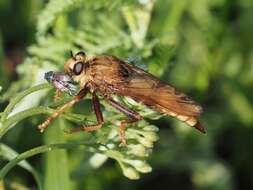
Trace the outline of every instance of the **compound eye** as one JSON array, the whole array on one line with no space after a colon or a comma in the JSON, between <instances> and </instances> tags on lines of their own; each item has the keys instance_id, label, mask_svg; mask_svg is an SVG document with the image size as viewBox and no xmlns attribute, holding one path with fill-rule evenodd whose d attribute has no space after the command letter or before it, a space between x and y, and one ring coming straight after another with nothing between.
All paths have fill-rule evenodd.
<instances>
[{"instance_id":1,"label":"compound eye","mask_svg":"<svg viewBox=\"0 0 253 190\"><path fill-rule=\"evenodd\" d=\"M82 70L83 72L84 63L82 62L77 62L74 66L73 71L75 75L77 75L81 74Z\"/></svg>"}]
</instances>

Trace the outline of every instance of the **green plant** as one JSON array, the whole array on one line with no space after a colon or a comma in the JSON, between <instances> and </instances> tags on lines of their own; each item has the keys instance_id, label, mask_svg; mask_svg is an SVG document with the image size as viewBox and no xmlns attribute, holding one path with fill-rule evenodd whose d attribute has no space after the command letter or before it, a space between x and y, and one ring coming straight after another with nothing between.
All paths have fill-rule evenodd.
<instances>
[{"instance_id":1,"label":"green plant","mask_svg":"<svg viewBox=\"0 0 253 190\"><path fill-rule=\"evenodd\" d=\"M252 1L248 0L235 1L227 0L189 0L155 0L118 0L114 1L104 0L93 1L89 0L50 0L38 17L36 40L28 49L28 55L24 63L17 68L19 80L12 83L7 91L8 80L2 64L0 68L0 78L2 89L0 99L4 106L10 101L6 109L0 114L1 120L0 130L2 135L1 141L0 164L4 166L0 173L2 177L14 166L18 163L32 174L41 188L44 184L45 189L136 189L153 187L154 180L157 188L164 189L164 183L172 189L189 189L226 189L241 188L250 189L252 172L252 142L251 138L253 122L252 99L252 38ZM103 54L112 54L136 63L161 79L182 89L203 105L204 113L201 119L207 130L207 135L203 136L182 123L168 117L153 121L160 116L128 99L117 97L123 103L127 104L146 116L146 120L128 128L129 143L130 148L118 147L117 127L111 123L124 118L103 102L103 112L107 121L102 129L94 133L84 133L67 135L63 131L83 123L93 123L95 119L90 108L90 96L53 122L42 136L35 128L45 117L71 98L66 94L59 102L53 102L53 91L51 85L44 84L43 75L48 70L63 70L63 64L69 57L69 50L78 51L83 49L88 55ZM135 166L143 165L147 172L151 169L146 161L151 164L154 170L136 182L127 182L117 164L112 164L114 159L118 160L125 174L137 177ZM25 175L20 181L23 170L15 169L4 178L7 183L12 181L31 186L31 179ZM141 133L148 130L155 141L159 132L159 138L154 149L145 147ZM1 32L2 40L11 39L17 32L15 26L8 20L8 25L14 27ZM12 17L11 0L2 0L0 4L1 11L8 6ZM108 156L113 158L97 170L93 169L104 162ZM1 43L1 64L6 56L7 49L3 51ZM18 20L23 29L22 21L30 15L26 13ZM43 157L29 157L44 152ZM27 159L30 165L20 160ZM159 131L150 123L160 127ZM22 10L28 10L27 3ZM108 153L108 148L116 151ZM115 137L111 142L108 136ZM146 151L153 149L153 153Z\"/></svg>"},{"instance_id":2,"label":"green plant","mask_svg":"<svg viewBox=\"0 0 253 190\"><path fill-rule=\"evenodd\" d=\"M11 129L16 127L18 123L28 117L44 114L48 115L53 112L56 108L71 98L67 94L58 102L52 103L52 97L47 99L48 95L53 93L49 84L40 84L44 73L49 70L61 70L70 50L76 51L83 48L88 54L98 54L107 53L116 54L124 58L136 55L140 56L144 59L149 56L152 48L155 44L155 40L149 41L145 40L154 1L150 1L142 5L132 6L137 4L129 1L129 4L112 4L102 5L116 13L108 15L116 21L113 21L103 17L105 13L100 6L96 7L89 6L89 2L82 0L77 0L67 1L58 0L54 1L50 1L40 15L38 20L37 35L37 43L28 48L29 56L21 66L17 70L22 77L19 81L14 83L5 94L1 96L2 101L11 99L9 104L1 114L0 139ZM159 129L145 121L138 122L138 124L133 125L126 130L126 134L129 144L125 147L119 147L120 142L117 124L125 117L118 113L103 102L104 110L104 114L107 119L106 123L101 130L90 134L84 134L82 138L73 137L70 141L58 127L64 130L73 125L66 121L70 121L75 124L92 123L93 118L92 113L80 114L76 114L69 112L63 114L62 117L52 124L46 134L44 140L47 145L31 149L19 155L15 152L4 158L11 161L0 171L0 179L3 179L9 170L17 164L32 172L40 188L42 187L37 174L27 162L19 162L36 154L43 153L60 148L67 149L82 146L84 150L96 153L91 157L90 162L93 167L98 167L105 161L107 157L115 159L119 164L125 176L131 179L139 179L139 172L144 173L151 171L151 167L145 161L153 148L153 144L158 138L156 133ZM146 107L127 98L115 97L120 101L140 112L144 116L148 118L158 118L159 115ZM67 161L66 151L56 152L49 154L47 158L47 173L52 175L52 168L57 167L58 163L52 162L57 158ZM55 172L65 183L61 183L65 189L69 189L68 169ZM52 179L48 177L45 184L46 190L54 187L51 185L57 182L46 182ZM102 11L93 19L89 18L93 9ZM3 152L12 152L12 150L4 144L1 144ZM123 30L124 25L129 26L129 33ZM19 93L13 97L13 94L23 89L28 89ZM119 14L124 15L120 19L114 16ZM54 142L64 142L64 144L51 144ZM100 26L94 30L95 24ZM56 188L61 188L59 182Z\"/></svg>"}]
</instances>

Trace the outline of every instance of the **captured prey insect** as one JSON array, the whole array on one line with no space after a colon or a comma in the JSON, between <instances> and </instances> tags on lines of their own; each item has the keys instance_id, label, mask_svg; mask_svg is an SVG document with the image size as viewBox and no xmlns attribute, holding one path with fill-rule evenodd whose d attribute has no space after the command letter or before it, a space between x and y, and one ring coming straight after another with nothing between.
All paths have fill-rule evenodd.
<instances>
[{"instance_id":1,"label":"captured prey insect","mask_svg":"<svg viewBox=\"0 0 253 190\"><path fill-rule=\"evenodd\" d=\"M142 69L121 60L114 56L100 56L88 57L84 52L80 51L71 57L64 65L64 73L56 73L54 76L53 73L48 73L46 78L50 78L52 75L54 80L49 79L58 90L65 91L71 94L73 89L72 80L80 84L80 91L74 96L72 100L61 107L46 120L46 121L37 127L42 131L48 126L52 119L58 116L76 103L83 99L88 92L90 92L92 96L92 102L97 120L97 125L82 126L74 129L74 131L93 131L101 128L104 122L97 93L99 92L104 100L119 111L125 114L128 118L120 122L119 133L121 138L122 144L126 144L125 129L126 125L139 121L144 118L139 113L126 107L113 99L112 95L124 96L128 97L147 106L156 111L169 116L175 117L189 125L197 129L203 133L205 133L204 127L197 121L202 112L202 107L185 94L180 92L170 85L164 83L154 76Z\"/></svg>"},{"instance_id":2,"label":"captured prey insect","mask_svg":"<svg viewBox=\"0 0 253 190\"><path fill-rule=\"evenodd\" d=\"M76 95L77 89L75 84L77 83L68 75L63 72L56 72L50 71L46 73L45 74L44 78L50 83L52 83L54 87L58 90L62 92L66 92L70 94L71 95Z\"/></svg>"}]
</instances>

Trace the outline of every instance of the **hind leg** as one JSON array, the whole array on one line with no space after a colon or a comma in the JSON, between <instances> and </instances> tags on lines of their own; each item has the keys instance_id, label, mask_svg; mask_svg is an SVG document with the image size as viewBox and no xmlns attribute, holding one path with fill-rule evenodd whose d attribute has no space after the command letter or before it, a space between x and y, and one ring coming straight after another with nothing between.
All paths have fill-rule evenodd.
<instances>
[{"instance_id":1,"label":"hind leg","mask_svg":"<svg viewBox=\"0 0 253 190\"><path fill-rule=\"evenodd\" d=\"M118 110L123 113L130 118L128 119L122 120L120 123L119 133L121 140L121 145L125 146L127 143L126 137L125 135L125 131L126 125L134 123L144 118L139 114L140 113L134 111L130 109L125 107L119 103L114 100L110 98L109 98L107 99L106 99L110 105L111 105Z\"/></svg>"}]
</instances>

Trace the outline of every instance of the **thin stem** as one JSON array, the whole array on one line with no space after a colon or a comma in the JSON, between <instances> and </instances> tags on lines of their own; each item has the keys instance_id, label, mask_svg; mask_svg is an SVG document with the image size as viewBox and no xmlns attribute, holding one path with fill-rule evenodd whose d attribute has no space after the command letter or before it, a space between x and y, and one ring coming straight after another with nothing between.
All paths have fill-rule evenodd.
<instances>
[{"instance_id":1,"label":"thin stem","mask_svg":"<svg viewBox=\"0 0 253 190\"><path fill-rule=\"evenodd\" d=\"M27 162L25 161L23 161L18 164L18 165L31 173L35 179L35 180L38 185L38 189L41 190L42 190L42 183L40 179L39 173ZM16 157L18 154L17 152L8 146L2 143L0 143L0 153L2 154L2 158L7 159L5 160L10 160Z\"/></svg>"},{"instance_id":2,"label":"thin stem","mask_svg":"<svg viewBox=\"0 0 253 190\"><path fill-rule=\"evenodd\" d=\"M53 144L41 146L34 148L20 154L15 158L5 165L0 171L0 181L3 180L7 173L16 165L23 160L38 154L47 152L58 149L70 149L75 148L78 146L83 148L87 151L90 152L103 153L102 151L98 150L99 144L95 146L94 147L94 142L86 143L85 143L81 142L83 143L59 144Z\"/></svg>"},{"instance_id":3,"label":"thin stem","mask_svg":"<svg viewBox=\"0 0 253 190\"><path fill-rule=\"evenodd\" d=\"M1 121L3 123L11 112L18 102L22 99L29 94L30 94L36 91L52 87L50 84L46 83L42 84L41 84L30 88L20 93L14 98L12 99L2 114Z\"/></svg>"},{"instance_id":4,"label":"thin stem","mask_svg":"<svg viewBox=\"0 0 253 190\"><path fill-rule=\"evenodd\" d=\"M15 126L15 124L24 119L28 117L40 114L50 114L54 112L56 110L47 107L43 107L41 106L39 107L31 108L20 112L12 116L5 121L0 128L0 139L2 138L5 133L13 127ZM67 113L61 115L64 117L64 118L74 122L80 122L87 121L87 119L81 115L77 114Z\"/></svg>"}]
</instances>

